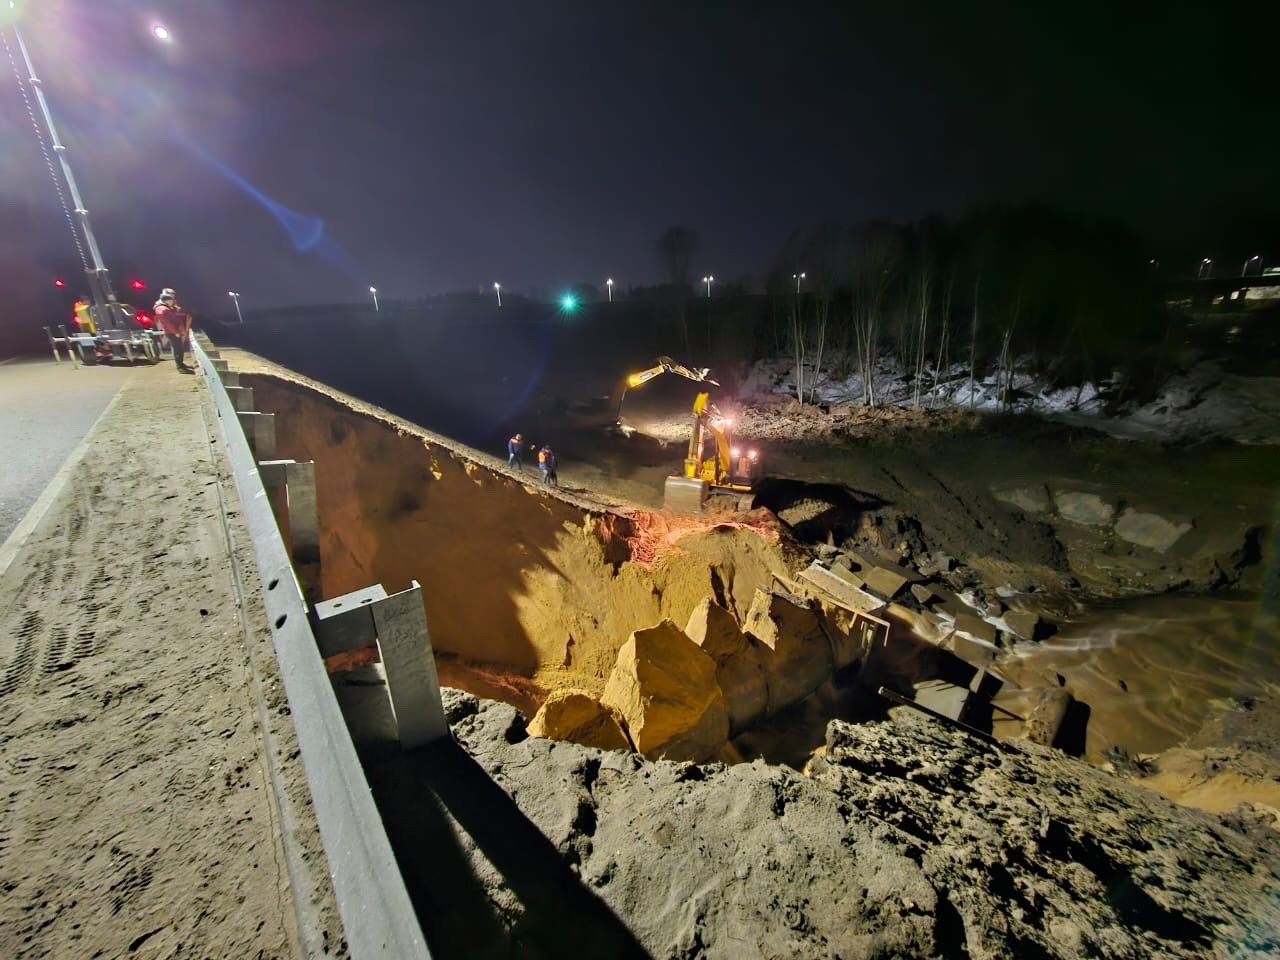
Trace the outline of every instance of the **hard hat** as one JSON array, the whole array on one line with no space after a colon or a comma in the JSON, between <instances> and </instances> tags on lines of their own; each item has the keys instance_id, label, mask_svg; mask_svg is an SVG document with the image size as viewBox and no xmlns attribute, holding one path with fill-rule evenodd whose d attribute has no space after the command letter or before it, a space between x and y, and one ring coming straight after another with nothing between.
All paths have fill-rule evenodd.
<instances>
[{"instance_id":1,"label":"hard hat","mask_svg":"<svg viewBox=\"0 0 1280 960\"><path fill-rule=\"evenodd\" d=\"M173 288L164 288L159 295L159 300L176 299L176 295Z\"/></svg>"}]
</instances>

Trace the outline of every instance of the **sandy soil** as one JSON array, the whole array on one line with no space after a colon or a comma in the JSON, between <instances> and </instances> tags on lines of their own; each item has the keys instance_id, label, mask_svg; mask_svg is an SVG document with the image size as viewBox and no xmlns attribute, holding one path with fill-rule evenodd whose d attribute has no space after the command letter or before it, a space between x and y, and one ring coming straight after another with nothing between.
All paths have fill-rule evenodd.
<instances>
[{"instance_id":1,"label":"sandy soil","mask_svg":"<svg viewBox=\"0 0 1280 960\"><path fill-rule=\"evenodd\" d=\"M1029 645L1009 639L999 668L1011 682L1003 706L1019 713L1019 694L1062 683L1092 711L1085 750L1091 760L1163 750L1197 731L1210 700L1265 692L1250 682L1258 674L1274 676L1280 659L1278 635L1259 626L1256 599L1207 600L1188 615L1175 597L1163 607L1142 598L1170 590L1208 590L1226 577L1255 576L1258 565L1236 568L1248 531L1267 524L1275 506L1276 451L1228 445L1165 449L1033 421L921 411L800 408L775 395L738 408L741 421L765 452L771 476L758 497L783 519L787 541L867 543L905 552L913 563L950 555L958 564L944 582L990 612L1005 604L1039 613L1063 637ZM557 436L563 488L555 496L484 455L254 357L233 352L233 362L253 381L260 406L277 412L282 455L317 460L322 516L338 517L323 538L327 595L382 581L391 589L421 580L444 682L512 703L531 715L549 688L570 685L598 691L625 636L666 616L682 624L692 604L713 590L706 571L725 571L739 604L775 573L808 561L776 550L768 560L747 560L756 537L682 537L672 517L657 513L663 480L682 455L688 416L679 409L692 385L668 378L628 400L627 418L641 430L629 440L562 420L536 396L531 403L530 437ZM1032 517L994 498L994 490L1017 488L1090 491L1114 503L1190 520L1194 529L1168 554L1136 548L1101 530L1048 514ZM807 711L803 732L775 730L775 735L820 744L825 707ZM628 563L615 570L604 528L622 541ZM655 552L644 543L656 532L658 545L679 542L680 550ZM1223 627L1244 617L1239 635ZM362 460L380 468L352 472Z\"/></svg>"},{"instance_id":2,"label":"sandy soil","mask_svg":"<svg viewBox=\"0 0 1280 960\"><path fill-rule=\"evenodd\" d=\"M344 956L342 938L287 716L236 504L235 489L223 472L219 430L200 377L181 377L165 364L131 370L120 397L88 439L88 451L0 581L0 765L5 782L0 819L0 955L7 957L287 957L304 949ZM283 809L271 785L273 768L283 779ZM298 914L309 918L307 935L299 933ZM286 822L291 860L281 838Z\"/></svg>"}]
</instances>

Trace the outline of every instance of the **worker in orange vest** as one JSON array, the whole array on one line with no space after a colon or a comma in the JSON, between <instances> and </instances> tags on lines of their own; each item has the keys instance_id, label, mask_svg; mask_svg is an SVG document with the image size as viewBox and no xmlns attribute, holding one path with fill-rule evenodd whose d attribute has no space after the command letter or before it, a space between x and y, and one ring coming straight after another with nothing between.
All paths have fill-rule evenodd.
<instances>
[{"instance_id":1,"label":"worker in orange vest","mask_svg":"<svg viewBox=\"0 0 1280 960\"><path fill-rule=\"evenodd\" d=\"M73 321L81 332L92 335L96 334L96 326L93 320L89 300L82 296L75 301L73 307Z\"/></svg>"}]
</instances>

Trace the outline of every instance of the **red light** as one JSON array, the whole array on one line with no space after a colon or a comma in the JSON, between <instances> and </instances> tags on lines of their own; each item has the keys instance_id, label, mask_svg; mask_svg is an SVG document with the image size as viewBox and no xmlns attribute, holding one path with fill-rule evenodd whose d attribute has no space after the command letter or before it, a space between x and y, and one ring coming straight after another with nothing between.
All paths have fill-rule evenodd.
<instances>
[{"instance_id":1,"label":"red light","mask_svg":"<svg viewBox=\"0 0 1280 960\"><path fill-rule=\"evenodd\" d=\"M137 310L135 314L136 321L144 328L151 328L154 322L154 318L149 314L142 310Z\"/></svg>"},{"instance_id":2,"label":"red light","mask_svg":"<svg viewBox=\"0 0 1280 960\"><path fill-rule=\"evenodd\" d=\"M65 283L60 279L54 279L54 286L57 288L61 288L65 287Z\"/></svg>"},{"instance_id":3,"label":"red light","mask_svg":"<svg viewBox=\"0 0 1280 960\"><path fill-rule=\"evenodd\" d=\"M146 286L144 282L136 278L131 281L130 285L133 289L138 290L144 290Z\"/></svg>"}]
</instances>

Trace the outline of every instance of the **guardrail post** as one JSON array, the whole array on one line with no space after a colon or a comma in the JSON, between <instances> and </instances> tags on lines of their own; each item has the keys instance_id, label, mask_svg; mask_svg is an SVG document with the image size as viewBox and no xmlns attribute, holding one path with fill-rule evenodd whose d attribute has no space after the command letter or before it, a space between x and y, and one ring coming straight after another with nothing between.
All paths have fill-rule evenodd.
<instances>
[{"instance_id":1,"label":"guardrail post","mask_svg":"<svg viewBox=\"0 0 1280 960\"><path fill-rule=\"evenodd\" d=\"M320 598L320 559L314 461L298 462L291 460L267 460L258 462L259 475L264 486L272 496L278 491L283 492L283 505L287 520L291 556L302 591L308 602L315 604Z\"/></svg>"},{"instance_id":2,"label":"guardrail post","mask_svg":"<svg viewBox=\"0 0 1280 960\"><path fill-rule=\"evenodd\" d=\"M388 597L380 584L314 604L316 638L322 657L373 644L379 649L398 738L403 749L410 749L450 734L444 715L438 679L419 583L413 580L409 589Z\"/></svg>"},{"instance_id":3,"label":"guardrail post","mask_svg":"<svg viewBox=\"0 0 1280 960\"><path fill-rule=\"evenodd\" d=\"M255 410L253 389L249 387L226 385L225 388L232 401L234 409L238 412L250 412Z\"/></svg>"},{"instance_id":4,"label":"guardrail post","mask_svg":"<svg viewBox=\"0 0 1280 960\"><path fill-rule=\"evenodd\" d=\"M275 414L252 411L236 411L243 431L256 460L260 461L274 459L276 454Z\"/></svg>"}]
</instances>

